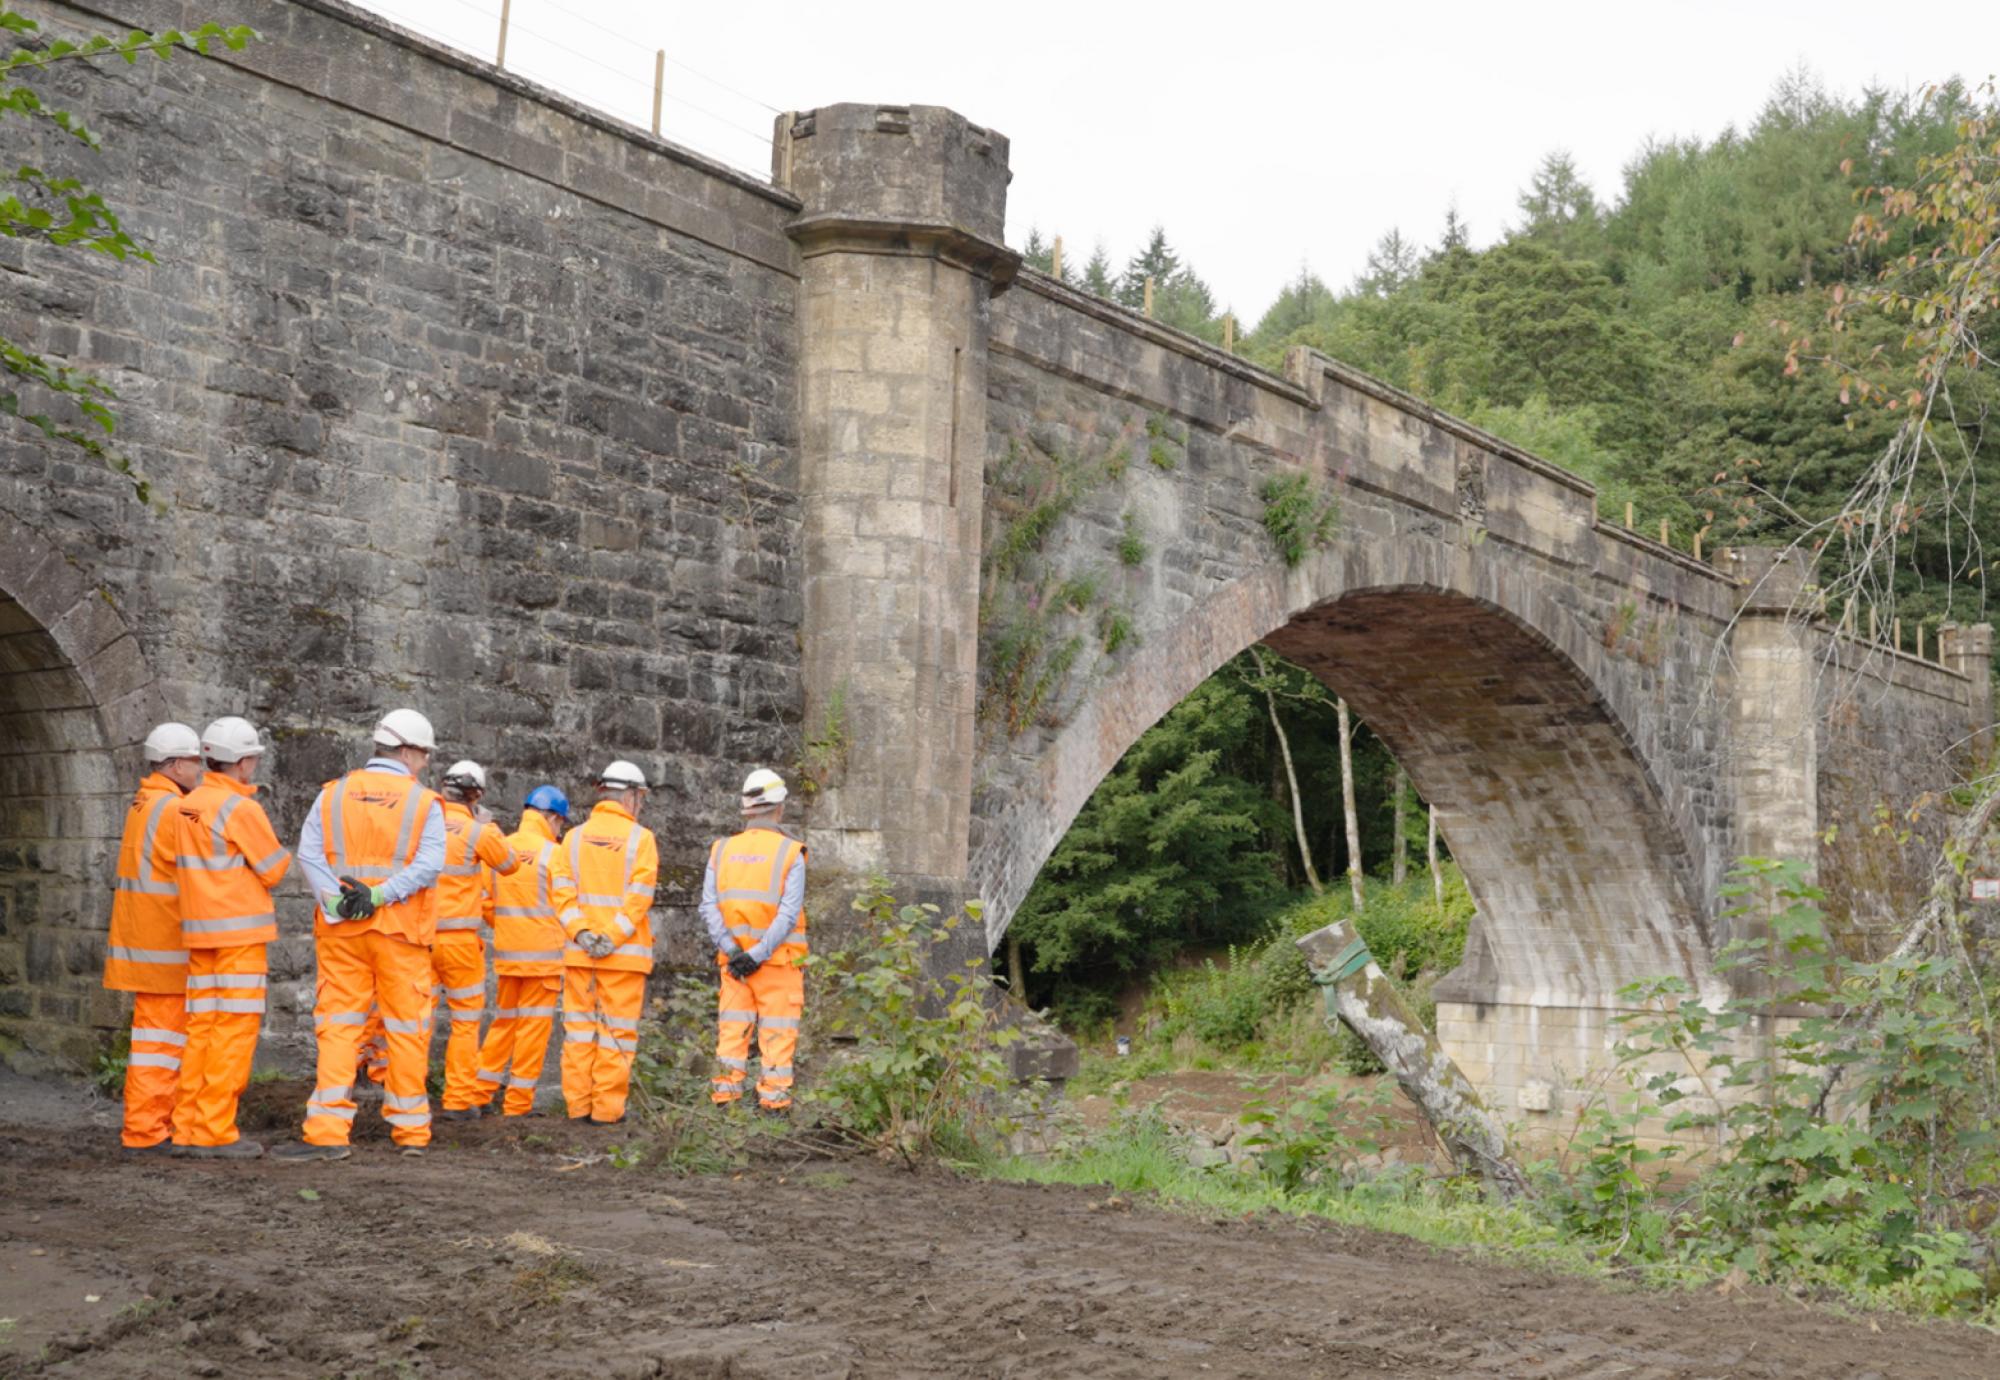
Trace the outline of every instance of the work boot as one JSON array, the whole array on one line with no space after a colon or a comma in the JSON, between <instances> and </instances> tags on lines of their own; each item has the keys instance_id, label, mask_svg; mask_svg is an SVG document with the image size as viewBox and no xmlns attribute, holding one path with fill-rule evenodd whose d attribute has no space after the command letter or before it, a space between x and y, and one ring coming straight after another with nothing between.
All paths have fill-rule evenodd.
<instances>
[{"instance_id":1,"label":"work boot","mask_svg":"<svg viewBox=\"0 0 2000 1380\"><path fill-rule=\"evenodd\" d=\"M440 1120L451 1121L458 1121L479 1120L483 1114L481 1108L476 1105L459 1109L441 1109L436 1115Z\"/></svg>"},{"instance_id":2,"label":"work boot","mask_svg":"<svg viewBox=\"0 0 2000 1380\"><path fill-rule=\"evenodd\" d=\"M621 1112L617 1117L609 1119L601 1119L594 1116L588 1118L592 1126L604 1127L614 1126L623 1123L626 1119L626 1114Z\"/></svg>"},{"instance_id":3,"label":"work boot","mask_svg":"<svg viewBox=\"0 0 2000 1380\"><path fill-rule=\"evenodd\" d=\"M424 1157L427 1153L428 1147L423 1145L406 1145L399 1147L400 1156L414 1158Z\"/></svg>"},{"instance_id":4,"label":"work boot","mask_svg":"<svg viewBox=\"0 0 2000 1380\"><path fill-rule=\"evenodd\" d=\"M167 1157L172 1155L176 1148L169 1138L146 1146L121 1146L121 1154L127 1157Z\"/></svg>"},{"instance_id":5,"label":"work boot","mask_svg":"<svg viewBox=\"0 0 2000 1380\"><path fill-rule=\"evenodd\" d=\"M276 1161L290 1163L341 1160L349 1157L351 1150L347 1145L316 1145L302 1141L284 1144L271 1150L271 1158Z\"/></svg>"},{"instance_id":6,"label":"work boot","mask_svg":"<svg viewBox=\"0 0 2000 1380\"><path fill-rule=\"evenodd\" d=\"M222 1145L206 1146L190 1146L185 1148L186 1157L200 1159L250 1159L262 1157L264 1153L264 1146L259 1142L245 1138Z\"/></svg>"}]
</instances>

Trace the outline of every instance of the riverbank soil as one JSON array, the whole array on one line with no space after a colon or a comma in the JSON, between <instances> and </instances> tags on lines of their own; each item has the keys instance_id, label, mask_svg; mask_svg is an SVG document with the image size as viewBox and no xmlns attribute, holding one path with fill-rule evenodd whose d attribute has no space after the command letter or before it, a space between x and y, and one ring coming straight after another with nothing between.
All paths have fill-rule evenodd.
<instances>
[{"instance_id":1,"label":"riverbank soil","mask_svg":"<svg viewBox=\"0 0 2000 1380\"><path fill-rule=\"evenodd\" d=\"M1768 1293L1645 1293L1493 1263L1392 1237L1267 1216L1225 1219L1133 1203L1105 1190L988 1183L861 1160L770 1159L738 1176L681 1178L613 1165L609 1150L636 1142L634 1128L572 1128L562 1119L439 1125L437 1149L415 1160L370 1135L346 1162L293 1166L122 1158L113 1132L78 1103L0 1097L0 1320L0 1375L120 1380L172 1376L588 1377L1175 1376L1893 1377L2000 1374L2000 1338L1960 1326L1838 1317Z\"/></svg>"}]
</instances>

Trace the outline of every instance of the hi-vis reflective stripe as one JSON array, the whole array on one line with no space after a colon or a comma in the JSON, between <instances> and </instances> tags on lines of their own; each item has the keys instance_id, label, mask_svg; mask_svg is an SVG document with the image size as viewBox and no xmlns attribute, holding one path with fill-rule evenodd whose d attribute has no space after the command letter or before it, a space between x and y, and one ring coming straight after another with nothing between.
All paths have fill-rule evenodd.
<instances>
[{"instance_id":1,"label":"hi-vis reflective stripe","mask_svg":"<svg viewBox=\"0 0 2000 1380\"><path fill-rule=\"evenodd\" d=\"M553 908L549 906L533 906L529 907L509 906L500 906L495 909L495 918L554 918ZM445 922L440 921L439 929L445 928Z\"/></svg>"},{"instance_id":2,"label":"hi-vis reflective stripe","mask_svg":"<svg viewBox=\"0 0 2000 1380\"><path fill-rule=\"evenodd\" d=\"M148 814L138 858L139 877L131 879L120 877L115 884L117 890L153 895L176 895L178 889L175 881L159 879L153 872L152 862L157 844L157 834L164 811L177 797L164 793L154 804Z\"/></svg>"},{"instance_id":3,"label":"hi-vis reflective stripe","mask_svg":"<svg viewBox=\"0 0 2000 1380\"><path fill-rule=\"evenodd\" d=\"M266 1009L265 999L261 996L252 998L189 997L185 1008L191 1013L209 1012L239 1014L263 1014Z\"/></svg>"},{"instance_id":4,"label":"hi-vis reflective stripe","mask_svg":"<svg viewBox=\"0 0 2000 1380\"><path fill-rule=\"evenodd\" d=\"M579 893L577 899L582 905L609 908L619 906L622 902L622 895Z\"/></svg>"},{"instance_id":5,"label":"hi-vis reflective stripe","mask_svg":"<svg viewBox=\"0 0 2000 1380\"><path fill-rule=\"evenodd\" d=\"M189 991L221 988L232 989L265 988L267 982L266 975L258 974L199 974L188 976L187 987Z\"/></svg>"},{"instance_id":6,"label":"hi-vis reflective stripe","mask_svg":"<svg viewBox=\"0 0 2000 1380\"><path fill-rule=\"evenodd\" d=\"M186 1044L186 1037L185 1033L163 1029L134 1027L131 1031L131 1038L134 1042L143 1041L181 1046Z\"/></svg>"},{"instance_id":7,"label":"hi-vis reflective stripe","mask_svg":"<svg viewBox=\"0 0 2000 1380\"><path fill-rule=\"evenodd\" d=\"M441 918L437 921L436 928L439 933L458 931L477 931L483 924L482 918L477 915L467 917L451 917Z\"/></svg>"},{"instance_id":8,"label":"hi-vis reflective stripe","mask_svg":"<svg viewBox=\"0 0 2000 1380\"><path fill-rule=\"evenodd\" d=\"M418 815L416 805L421 793L414 783L404 796L397 839L392 852L393 862L389 868L379 871L373 868L354 870L347 859L343 812L344 800L354 777L350 774L328 788L331 793L330 803L331 827L325 830L330 862L337 873L345 872L364 882L379 883L386 880L408 857Z\"/></svg>"},{"instance_id":9,"label":"hi-vis reflective stripe","mask_svg":"<svg viewBox=\"0 0 2000 1380\"><path fill-rule=\"evenodd\" d=\"M382 1020L383 1028L390 1033L413 1035L421 1033L425 1023L418 1020L406 1020L395 1018L391 1018L385 1016Z\"/></svg>"},{"instance_id":10,"label":"hi-vis reflective stripe","mask_svg":"<svg viewBox=\"0 0 2000 1380\"><path fill-rule=\"evenodd\" d=\"M503 950L495 949L492 956L496 962L552 962L561 960L564 956L564 949L546 950Z\"/></svg>"},{"instance_id":11,"label":"hi-vis reflective stripe","mask_svg":"<svg viewBox=\"0 0 2000 1380\"><path fill-rule=\"evenodd\" d=\"M251 928L275 921L274 912L266 911L248 915L199 920L183 920L183 931L200 934L221 933Z\"/></svg>"},{"instance_id":12,"label":"hi-vis reflective stripe","mask_svg":"<svg viewBox=\"0 0 2000 1380\"><path fill-rule=\"evenodd\" d=\"M600 1024L623 1030L637 1031L639 1023L638 1018L629 1018L614 1016L601 1011L596 1016Z\"/></svg>"},{"instance_id":13,"label":"hi-vis reflective stripe","mask_svg":"<svg viewBox=\"0 0 2000 1380\"><path fill-rule=\"evenodd\" d=\"M178 1069L182 1066L180 1056L150 1052L136 1051L128 1054L127 1063L132 1066Z\"/></svg>"},{"instance_id":14,"label":"hi-vis reflective stripe","mask_svg":"<svg viewBox=\"0 0 2000 1380\"><path fill-rule=\"evenodd\" d=\"M579 892L577 899L581 905L615 909L621 907L626 893L641 894L640 890L630 886L640 841L640 829L635 823L628 834L618 894L586 894ZM582 833L579 829L570 834L570 854L572 877L580 886L582 878L581 859ZM624 926L627 934L634 931L628 921ZM652 889L643 889L643 893L650 897Z\"/></svg>"},{"instance_id":15,"label":"hi-vis reflective stripe","mask_svg":"<svg viewBox=\"0 0 2000 1380\"><path fill-rule=\"evenodd\" d=\"M512 1008L496 1008L493 1013L496 1019L541 1018L553 1018L559 1014L559 1008L555 1006L531 1006Z\"/></svg>"},{"instance_id":16,"label":"hi-vis reflective stripe","mask_svg":"<svg viewBox=\"0 0 2000 1380\"><path fill-rule=\"evenodd\" d=\"M641 958L650 958L654 956L653 951L650 947L640 944L622 944L614 946L606 957L619 956ZM566 959L572 958L585 962L595 961L587 951L574 944L569 944L560 956Z\"/></svg>"},{"instance_id":17,"label":"hi-vis reflective stripe","mask_svg":"<svg viewBox=\"0 0 2000 1380\"><path fill-rule=\"evenodd\" d=\"M339 1026L365 1026L367 1022L367 1015L357 1012L333 1012L316 1017L316 1025Z\"/></svg>"},{"instance_id":18,"label":"hi-vis reflective stripe","mask_svg":"<svg viewBox=\"0 0 2000 1380\"><path fill-rule=\"evenodd\" d=\"M800 1025L800 1018L791 1016L770 1016L760 1015L757 1022L761 1028L774 1029L798 1029Z\"/></svg>"},{"instance_id":19,"label":"hi-vis reflective stripe","mask_svg":"<svg viewBox=\"0 0 2000 1380\"><path fill-rule=\"evenodd\" d=\"M261 873L268 872L280 862L289 858L290 854L287 848L281 846L263 859L254 861L251 865L254 871Z\"/></svg>"},{"instance_id":20,"label":"hi-vis reflective stripe","mask_svg":"<svg viewBox=\"0 0 2000 1380\"><path fill-rule=\"evenodd\" d=\"M172 951L131 948L123 946L108 946L107 951L111 958L134 963L169 964L187 964L190 953L185 949Z\"/></svg>"},{"instance_id":21,"label":"hi-vis reflective stripe","mask_svg":"<svg viewBox=\"0 0 2000 1380\"><path fill-rule=\"evenodd\" d=\"M508 1087L520 1089L534 1089L537 1085L537 1080L533 1078L514 1076L509 1076L506 1081Z\"/></svg>"},{"instance_id":22,"label":"hi-vis reflective stripe","mask_svg":"<svg viewBox=\"0 0 2000 1380\"><path fill-rule=\"evenodd\" d=\"M453 988L440 988L447 1000L460 1000L483 997L485 986L481 983Z\"/></svg>"},{"instance_id":23,"label":"hi-vis reflective stripe","mask_svg":"<svg viewBox=\"0 0 2000 1380\"><path fill-rule=\"evenodd\" d=\"M718 1023L754 1023L757 1019L757 1013L750 1011L723 1010L719 1012Z\"/></svg>"},{"instance_id":24,"label":"hi-vis reflective stripe","mask_svg":"<svg viewBox=\"0 0 2000 1380\"><path fill-rule=\"evenodd\" d=\"M354 1119L357 1110L353 1106L337 1107L330 1104L337 1101L350 1099L352 1092L351 1084L328 1087L317 1087L307 1104L308 1115L322 1115L350 1121Z\"/></svg>"}]
</instances>

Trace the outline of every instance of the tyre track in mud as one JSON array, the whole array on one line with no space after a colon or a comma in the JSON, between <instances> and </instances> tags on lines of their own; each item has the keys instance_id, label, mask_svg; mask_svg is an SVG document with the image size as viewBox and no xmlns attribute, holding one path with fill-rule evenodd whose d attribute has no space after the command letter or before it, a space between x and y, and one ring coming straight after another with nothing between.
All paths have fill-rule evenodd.
<instances>
[{"instance_id":1,"label":"tyre track in mud","mask_svg":"<svg viewBox=\"0 0 2000 1380\"><path fill-rule=\"evenodd\" d=\"M583 1376L1093 1376L1487 1376L1664 1380L1709 1376L2000 1375L2000 1338L1964 1327L1844 1318L1775 1296L1638 1291L1506 1266L1388 1236L1278 1218L1217 1218L1125 1203L1101 1190L976 1182L858 1162L758 1167L739 1177L674 1178L598 1163L566 1168L555 1147L602 1152L606 1135L538 1121L534 1149L509 1127L444 1128L458 1144L413 1161L365 1144L345 1163L299 1167L125 1160L49 1130L0 1131L0 1317L17 1317L17 1335L0 1349L0 1376Z\"/></svg>"}]
</instances>

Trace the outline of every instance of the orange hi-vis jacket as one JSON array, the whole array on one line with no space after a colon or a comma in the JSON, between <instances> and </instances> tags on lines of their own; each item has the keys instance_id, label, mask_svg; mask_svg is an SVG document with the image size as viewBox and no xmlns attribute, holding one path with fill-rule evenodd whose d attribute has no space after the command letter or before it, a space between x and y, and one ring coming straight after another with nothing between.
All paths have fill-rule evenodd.
<instances>
[{"instance_id":1,"label":"orange hi-vis jacket","mask_svg":"<svg viewBox=\"0 0 2000 1380\"><path fill-rule=\"evenodd\" d=\"M421 842L423 823L442 797L403 774L361 768L327 784L320 797L321 827L329 866L336 877L351 877L366 885L379 885L414 861ZM315 937L349 937L373 931L429 948L434 945L437 925L438 888L430 885L399 902L381 907L365 920L345 920L329 926L322 910L316 909Z\"/></svg>"},{"instance_id":2,"label":"orange hi-vis jacket","mask_svg":"<svg viewBox=\"0 0 2000 1380\"><path fill-rule=\"evenodd\" d=\"M446 799L442 801L446 836L445 862L436 885L437 901L436 943L479 943L483 926L492 923L495 907L493 873L512 873L519 863L503 832L495 824L480 821L467 804Z\"/></svg>"},{"instance_id":3,"label":"orange hi-vis jacket","mask_svg":"<svg viewBox=\"0 0 2000 1380\"><path fill-rule=\"evenodd\" d=\"M772 827L750 828L712 844L710 863L715 875L717 905L730 936L746 951L754 948L777 917L790 869L804 864L806 853L804 845ZM802 908L793 929L770 955L771 962L795 962L808 954L807 916Z\"/></svg>"},{"instance_id":4,"label":"orange hi-vis jacket","mask_svg":"<svg viewBox=\"0 0 2000 1380\"><path fill-rule=\"evenodd\" d=\"M576 918L563 921L571 942L564 951L565 966L651 973L654 964L653 933L649 917L657 880L658 860L656 838L615 801L600 801L583 824L571 830L563 844L576 890ZM594 959L572 941L586 929L611 937L615 948L603 959Z\"/></svg>"},{"instance_id":5,"label":"orange hi-vis jacket","mask_svg":"<svg viewBox=\"0 0 2000 1380\"><path fill-rule=\"evenodd\" d=\"M164 774L153 771L142 780L127 815L118 857L103 985L106 989L154 994L185 994L188 955L182 941L176 865L179 831L173 806L184 797L180 787Z\"/></svg>"},{"instance_id":6,"label":"orange hi-vis jacket","mask_svg":"<svg viewBox=\"0 0 2000 1380\"><path fill-rule=\"evenodd\" d=\"M566 941L565 922L581 919L567 854L555 840L545 819L537 812L527 811L519 830L507 839L519 865L496 879L493 891L493 968L496 976L560 976Z\"/></svg>"},{"instance_id":7,"label":"orange hi-vis jacket","mask_svg":"<svg viewBox=\"0 0 2000 1380\"><path fill-rule=\"evenodd\" d=\"M278 839L263 808L254 797L258 788L209 771L201 784L179 802L177 865L182 938L186 948L226 948L273 942L278 937L271 894L290 866L292 854Z\"/></svg>"}]
</instances>

